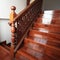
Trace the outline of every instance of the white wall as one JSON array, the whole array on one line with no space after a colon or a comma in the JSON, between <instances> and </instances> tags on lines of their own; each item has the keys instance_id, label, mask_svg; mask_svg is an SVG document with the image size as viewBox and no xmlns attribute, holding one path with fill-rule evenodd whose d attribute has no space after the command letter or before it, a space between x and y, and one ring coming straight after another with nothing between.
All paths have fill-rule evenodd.
<instances>
[{"instance_id":1,"label":"white wall","mask_svg":"<svg viewBox=\"0 0 60 60\"><path fill-rule=\"evenodd\" d=\"M26 7L26 2L28 1L24 0L0 0L0 18L5 18L9 18L10 10L10 8L12 5L16 6L17 9L16 10L17 14L18 13ZM7 43L11 42L11 35L10 28L12 28L8 25L8 21L10 20L2 20L0 19L0 42L5 41L6 39Z\"/></svg>"},{"instance_id":2,"label":"white wall","mask_svg":"<svg viewBox=\"0 0 60 60\"><path fill-rule=\"evenodd\" d=\"M15 5L17 9L16 10L17 14L18 13L27 6L26 5L27 0L0 0L0 18L9 18L10 11L10 7L14 5L14 7Z\"/></svg>"},{"instance_id":3,"label":"white wall","mask_svg":"<svg viewBox=\"0 0 60 60\"><path fill-rule=\"evenodd\" d=\"M11 42L11 37L10 28L11 28L8 24L8 20L0 20L0 42L5 41L5 39L7 43Z\"/></svg>"}]
</instances>

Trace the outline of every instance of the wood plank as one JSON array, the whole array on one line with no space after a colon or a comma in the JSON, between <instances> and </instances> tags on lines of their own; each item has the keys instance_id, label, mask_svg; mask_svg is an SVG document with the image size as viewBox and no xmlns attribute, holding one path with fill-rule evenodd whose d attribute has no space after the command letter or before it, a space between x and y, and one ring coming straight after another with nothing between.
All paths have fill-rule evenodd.
<instances>
[{"instance_id":1,"label":"wood plank","mask_svg":"<svg viewBox=\"0 0 60 60\"><path fill-rule=\"evenodd\" d=\"M36 22L38 23L45 24L49 24L60 25L60 17L58 18L53 18L49 17L48 19L48 17L44 17L43 19L43 17L39 17ZM45 23L42 22L45 20Z\"/></svg>"},{"instance_id":2,"label":"wood plank","mask_svg":"<svg viewBox=\"0 0 60 60\"><path fill-rule=\"evenodd\" d=\"M56 48L60 48L60 41L57 41L57 39L52 38L44 36L42 38L40 34L40 36L36 35L37 36L32 35L27 38L30 38L40 43L45 44L56 47Z\"/></svg>"},{"instance_id":3,"label":"wood plank","mask_svg":"<svg viewBox=\"0 0 60 60\"><path fill-rule=\"evenodd\" d=\"M38 34L51 37L57 39L59 42L60 40L60 35L58 34L49 33L37 31L38 30L33 30L31 29L29 33L29 35L36 33L35 34L35 35Z\"/></svg>"},{"instance_id":4,"label":"wood plank","mask_svg":"<svg viewBox=\"0 0 60 60\"><path fill-rule=\"evenodd\" d=\"M42 30L46 30L46 31L59 34L60 32L60 26L59 25L55 25L51 24L49 25L45 24L35 23L33 29Z\"/></svg>"},{"instance_id":5,"label":"wood plank","mask_svg":"<svg viewBox=\"0 0 60 60\"><path fill-rule=\"evenodd\" d=\"M60 57L60 53L59 55L60 49L58 49L54 47L48 45L37 43L38 42L31 40L33 39L26 38L25 40L29 42L37 44L45 47L45 54L49 56L53 59L59 59ZM53 54L52 55L52 53L53 53Z\"/></svg>"},{"instance_id":6,"label":"wood plank","mask_svg":"<svg viewBox=\"0 0 60 60\"><path fill-rule=\"evenodd\" d=\"M24 52L21 48L17 53L31 60L38 60L36 58L29 54L25 52Z\"/></svg>"},{"instance_id":7,"label":"wood plank","mask_svg":"<svg viewBox=\"0 0 60 60\"><path fill-rule=\"evenodd\" d=\"M23 51L34 57L34 58L38 60L42 60L43 54L38 52L38 51L25 47L23 47L22 50Z\"/></svg>"}]
</instances>

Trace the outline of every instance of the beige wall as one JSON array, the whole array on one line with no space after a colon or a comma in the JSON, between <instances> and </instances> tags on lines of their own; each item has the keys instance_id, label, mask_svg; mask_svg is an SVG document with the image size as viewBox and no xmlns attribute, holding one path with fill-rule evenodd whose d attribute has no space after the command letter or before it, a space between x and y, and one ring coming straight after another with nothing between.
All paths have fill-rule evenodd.
<instances>
[{"instance_id":1,"label":"beige wall","mask_svg":"<svg viewBox=\"0 0 60 60\"><path fill-rule=\"evenodd\" d=\"M9 18L10 11L10 7L14 5L15 6L16 6L17 10L16 8L16 13L18 13L27 6L26 5L27 0L0 0L0 18Z\"/></svg>"},{"instance_id":2,"label":"beige wall","mask_svg":"<svg viewBox=\"0 0 60 60\"><path fill-rule=\"evenodd\" d=\"M0 42L5 41L5 39L7 43L11 42L11 35L10 30L11 28L8 24L8 20L0 20Z\"/></svg>"}]
</instances>

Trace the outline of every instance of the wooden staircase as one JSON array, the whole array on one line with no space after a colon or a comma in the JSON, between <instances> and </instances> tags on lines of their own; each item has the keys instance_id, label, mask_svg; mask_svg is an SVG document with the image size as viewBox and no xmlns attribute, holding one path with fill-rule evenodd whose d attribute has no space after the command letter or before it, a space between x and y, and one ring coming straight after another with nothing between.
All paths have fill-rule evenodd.
<instances>
[{"instance_id":1,"label":"wooden staircase","mask_svg":"<svg viewBox=\"0 0 60 60\"><path fill-rule=\"evenodd\" d=\"M43 14L41 10L42 9L41 5L43 4L40 5L40 1L42 2L42 0L37 0L38 1L34 2L30 5L24 10L23 11L23 12L18 14L18 15L14 20L13 22L12 20L12 24L10 21L10 25L12 29L11 28L12 36L12 43L8 44L6 44L6 41L2 43L0 43L0 60L60 60L60 10L53 10L52 13L45 13L47 12L51 12L49 11L43 11ZM15 8L15 7L11 9L13 10L17 9ZM15 23L17 23L17 27L16 28ZM17 45L16 43L17 41Z\"/></svg>"},{"instance_id":2,"label":"wooden staircase","mask_svg":"<svg viewBox=\"0 0 60 60\"><path fill-rule=\"evenodd\" d=\"M0 45L0 60L11 60L11 57L9 51L4 47ZM7 45L6 44L6 46L7 46Z\"/></svg>"},{"instance_id":3,"label":"wooden staircase","mask_svg":"<svg viewBox=\"0 0 60 60\"><path fill-rule=\"evenodd\" d=\"M54 20L58 22L56 23L53 23L51 21L51 24L44 24L40 21L44 20L42 19L46 17L41 17L45 14L41 14L43 15L39 17L36 21L33 26L30 30L27 37L24 39L24 43L22 44L24 44L22 48L21 46L21 49L18 50L16 56L17 57L18 55L18 60L30 60L28 59L33 60L60 60L60 53L59 55L60 51L60 31L59 33L60 29L60 27L59 29L60 25L58 24L57 23L59 23L60 23L58 20L59 16L56 17L56 15L59 15L57 13L53 13L55 14L51 16L55 16L55 17L51 19L56 19ZM49 15L51 14L47 14L47 16ZM48 21L47 17L46 20ZM20 57L21 55L22 57L23 58Z\"/></svg>"}]
</instances>

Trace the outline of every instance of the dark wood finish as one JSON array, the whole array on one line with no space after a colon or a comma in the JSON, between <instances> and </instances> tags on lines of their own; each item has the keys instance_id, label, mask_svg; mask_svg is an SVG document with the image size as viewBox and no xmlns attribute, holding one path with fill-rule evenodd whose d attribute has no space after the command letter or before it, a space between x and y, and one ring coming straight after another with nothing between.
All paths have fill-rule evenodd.
<instances>
[{"instance_id":1,"label":"dark wood finish","mask_svg":"<svg viewBox=\"0 0 60 60\"><path fill-rule=\"evenodd\" d=\"M27 6L30 4L30 0L27 0Z\"/></svg>"},{"instance_id":2,"label":"dark wood finish","mask_svg":"<svg viewBox=\"0 0 60 60\"><path fill-rule=\"evenodd\" d=\"M4 42L0 42L0 46L2 44L6 44L6 41L2 41Z\"/></svg>"},{"instance_id":3,"label":"dark wood finish","mask_svg":"<svg viewBox=\"0 0 60 60\"><path fill-rule=\"evenodd\" d=\"M26 34L29 30L34 21L38 18L38 16L41 12L42 4L42 0L37 0L30 5L24 10L20 13L18 15L14 20L15 23L17 23L17 31L16 29L17 41L18 43L15 49L15 53L21 44L23 40L26 35Z\"/></svg>"}]
</instances>

